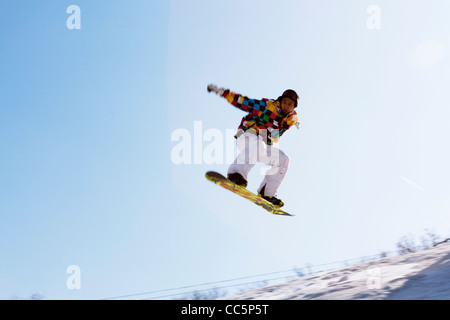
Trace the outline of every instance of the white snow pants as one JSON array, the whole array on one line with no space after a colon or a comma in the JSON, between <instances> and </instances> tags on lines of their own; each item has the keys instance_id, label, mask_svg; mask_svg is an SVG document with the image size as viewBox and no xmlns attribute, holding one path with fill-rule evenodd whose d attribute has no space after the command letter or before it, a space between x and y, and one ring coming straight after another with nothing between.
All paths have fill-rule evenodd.
<instances>
[{"instance_id":1,"label":"white snow pants","mask_svg":"<svg viewBox=\"0 0 450 320\"><path fill-rule=\"evenodd\" d=\"M247 180L248 174L257 162L260 162L271 167L266 173L265 177L258 189L259 193L265 185L264 196L276 196L276 193L284 178L288 169L290 160L288 156L284 152L277 148L267 145L264 141L262 136L258 136L251 132L246 132L237 139L237 147L240 152L233 164L229 167L228 174L239 173Z\"/></svg>"}]
</instances>

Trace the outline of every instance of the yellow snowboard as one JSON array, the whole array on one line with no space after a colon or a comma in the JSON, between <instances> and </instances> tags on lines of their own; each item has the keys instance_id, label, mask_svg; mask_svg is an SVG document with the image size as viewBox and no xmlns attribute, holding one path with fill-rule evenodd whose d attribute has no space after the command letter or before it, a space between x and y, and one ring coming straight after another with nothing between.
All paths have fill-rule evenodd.
<instances>
[{"instance_id":1,"label":"yellow snowboard","mask_svg":"<svg viewBox=\"0 0 450 320\"><path fill-rule=\"evenodd\" d=\"M277 206L256 195L249 191L245 188L241 186L237 185L219 173L211 171L205 174L206 178L212 182L218 185L239 195L242 197L247 199L271 213L275 215L290 216L294 216L284 211Z\"/></svg>"}]
</instances>

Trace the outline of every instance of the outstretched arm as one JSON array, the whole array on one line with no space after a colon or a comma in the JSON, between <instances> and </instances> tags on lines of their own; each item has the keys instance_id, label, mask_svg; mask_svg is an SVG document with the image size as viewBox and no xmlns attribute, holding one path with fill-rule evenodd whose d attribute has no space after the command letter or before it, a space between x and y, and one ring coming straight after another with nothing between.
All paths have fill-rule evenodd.
<instances>
[{"instance_id":1,"label":"outstretched arm","mask_svg":"<svg viewBox=\"0 0 450 320\"><path fill-rule=\"evenodd\" d=\"M227 89L219 88L214 85L208 85L207 89L209 93L210 92L214 92L220 96L226 99L229 103L238 108L249 113L259 116L263 113L264 110L267 106L267 99L258 100L249 98L240 94L235 93Z\"/></svg>"}]
</instances>

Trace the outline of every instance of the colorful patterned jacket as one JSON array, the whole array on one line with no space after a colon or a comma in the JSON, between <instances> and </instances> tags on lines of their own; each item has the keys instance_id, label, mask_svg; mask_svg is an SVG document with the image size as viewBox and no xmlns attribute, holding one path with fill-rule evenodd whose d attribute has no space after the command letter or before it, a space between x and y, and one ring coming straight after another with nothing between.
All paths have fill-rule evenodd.
<instances>
[{"instance_id":1,"label":"colorful patterned jacket","mask_svg":"<svg viewBox=\"0 0 450 320\"><path fill-rule=\"evenodd\" d=\"M248 130L253 130L258 135L262 135L267 144L270 145L274 142L278 142L279 139L292 125L297 124L298 118L297 114L295 110L288 114L284 113L281 108L280 101L276 100L262 99L263 100L250 99L247 97L227 90L223 93L223 97L234 106L249 113L249 114L242 119L237 135Z\"/></svg>"}]
</instances>

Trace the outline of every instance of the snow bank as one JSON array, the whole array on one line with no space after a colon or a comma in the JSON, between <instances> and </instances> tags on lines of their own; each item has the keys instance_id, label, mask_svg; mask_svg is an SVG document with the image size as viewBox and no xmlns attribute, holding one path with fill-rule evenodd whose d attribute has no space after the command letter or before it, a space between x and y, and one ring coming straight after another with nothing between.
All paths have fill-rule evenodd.
<instances>
[{"instance_id":1,"label":"snow bank","mask_svg":"<svg viewBox=\"0 0 450 320\"><path fill-rule=\"evenodd\" d=\"M283 283L256 289L232 296L223 298L229 300L265 300L326 299L346 300L355 299L374 299L399 300L436 299L450 300L450 243L443 243L433 248L418 252L391 258L386 258L337 270L325 272L303 277Z\"/></svg>"}]
</instances>

